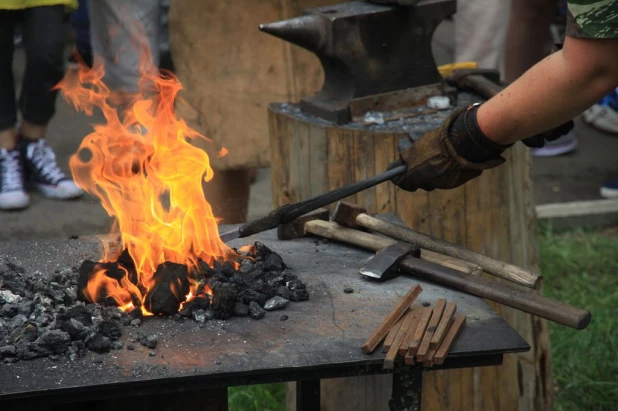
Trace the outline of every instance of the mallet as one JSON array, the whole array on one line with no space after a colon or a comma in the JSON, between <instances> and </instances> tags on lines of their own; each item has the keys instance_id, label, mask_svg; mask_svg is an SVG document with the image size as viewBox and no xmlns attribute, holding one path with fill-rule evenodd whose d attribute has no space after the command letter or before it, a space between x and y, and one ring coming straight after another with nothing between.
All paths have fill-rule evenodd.
<instances>
[{"instance_id":1,"label":"mallet","mask_svg":"<svg viewBox=\"0 0 618 411\"><path fill-rule=\"evenodd\" d=\"M411 243L428 250L442 254L478 265L483 271L509 281L531 288L537 289L541 286L542 277L520 267L488 257L465 248L407 228L381 220L367 214L365 209L356 205L344 202L339 202L331 219L341 225L352 228L361 227L374 231L400 241Z\"/></svg>"}]
</instances>

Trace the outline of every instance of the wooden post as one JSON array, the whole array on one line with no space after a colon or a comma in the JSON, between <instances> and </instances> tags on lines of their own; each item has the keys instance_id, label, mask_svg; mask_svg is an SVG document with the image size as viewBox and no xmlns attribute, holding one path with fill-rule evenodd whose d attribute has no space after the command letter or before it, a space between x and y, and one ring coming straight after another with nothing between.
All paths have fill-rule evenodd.
<instances>
[{"instance_id":1,"label":"wooden post","mask_svg":"<svg viewBox=\"0 0 618 411\"><path fill-rule=\"evenodd\" d=\"M506 165L485 172L481 177L455 190L408 193L387 183L355 195L350 200L366 208L369 213L394 212L414 229L469 248L475 251L534 270L538 270L538 256L536 240L536 223L532 193L529 152L523 145L517 144L506 153ZM273 202L274 207L305 199L385 170L390 162L398 157L397 140L408 135L408 131L394 132L371 131L366 127L345 127L311 120L273 103L269 108ZM501 367L424 372L422 410L547 410L551 409L552 391L548 337L546 322L519 311L493 306L525 338L532 348L529 353L506 355ZM322 385L322 409L364 411L387 409L392 376L376 376L330 380Z\"/></svg>"}]
</instances>

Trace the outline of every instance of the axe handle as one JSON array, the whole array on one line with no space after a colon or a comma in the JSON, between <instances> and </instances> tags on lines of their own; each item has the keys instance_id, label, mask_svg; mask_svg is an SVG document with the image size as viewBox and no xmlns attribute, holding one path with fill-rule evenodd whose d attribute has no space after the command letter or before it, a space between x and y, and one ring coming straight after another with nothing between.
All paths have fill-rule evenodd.
<instances>
[{"instance_id":1,"label":"axe handle","mask_svg":"<svg viewBox=\"0 0 618 411\"><path fill-rule=\"evenodd\" d=\"M489 99L502 91L504 87L498 84L497 84L480 74L469 74L467 75L458 77L454 74L448 78L449 83L454 84L460 88L469 89L484 98Z\"/></svg>"},{"instance_id":2,"label":"axe handle","mask_svg":"<svg viewBox=\"0 0 618 411\"><path fill-rule=\"evenodd\" d=\"M356 223L360 226L366 228L400 241L411 243L423 248L478 265L485 272L520 285L536 289L540 288L542 280L541 276L530 271L514 265L494 259L479 253L477 253L465 248L407 228L381 220L367 214L363 213L356 216Z\"/></svg>"},{"instance_id":3,"label":"axe handle","mask_svg":"<svg viewBox=\"0 0 618 411\"><path fill-rule=\"evenodd\" d=\"M528 290L494 281L455 270L413 257L406 257L400 264L400 268L406 272L427 280L445 285L472 295L496 302L563 325L578 329L585 329L591 320L591 314L585 310L542 296L538 291ZM305 232L333 240L352 244L376 252L384 242L384 238L374 234L363 233L356 230L340 226L336 223L316 220L305 223Z\"/></svg>"},{"instance_id":4,"label":"axe handle","mask_svg":"<svg viewBox=\"0 0 618 411\"><path fill-rule=\"evenodd\" d=\"M337 240L343 242L376 252L391 245L398 242L390 237L384 237L360 231L352 230L345 232L337 230L337 235L340 236ZM477 265L438 253L423 249L420 258L426 261L434 263L456 270L470 274L479 275L483 270ZM309 231L314 226L305 224L305 232L316 235L319 235ZM333 223L335 228L340 226ZM322 237L330 238L326 234Z\"/></svg>"}]
</instances>

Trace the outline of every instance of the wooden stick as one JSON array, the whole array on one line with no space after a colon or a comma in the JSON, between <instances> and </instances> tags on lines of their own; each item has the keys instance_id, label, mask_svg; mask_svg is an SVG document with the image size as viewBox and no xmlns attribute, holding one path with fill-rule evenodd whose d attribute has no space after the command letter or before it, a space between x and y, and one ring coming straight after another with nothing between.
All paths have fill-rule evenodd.
<instances>
[{"instance_id":1,"label":"wooden stick","mask_svg":"<svg viewBox=\"0 0 618 411\"><path fill-rule=\"evenodd\" d=\"M409 346L413 338L424 311L424 308L414 309L414 315L413 319L408 328L400 345L399 350L399 355L403 357L408 351Z\"/></svg>"},{"instance_id":2,"label":"wooden stick","mask_svg":"<svg viewBox=\"0 0 618 411\"><path fill-rule=\"evenodd\" d=\"M457 308L456 304L451 302L447 305L441 320L439 324L432 337L430 344L430 349L435 351L439 347L448 329L451 325L455 313Z\"/></svg>"},{"instance_id":3,"label":"wooden stick","mask_svg":"<svg viewBox=\"0 0 618 411\"><path fill-rule=\"evenodd\" d=\"M413 257L408 257L401 261L399 265L400 269L412 275L450 287L460 291L496 302L563 325L578 329L584 329L589 325L591 318L590 312L546 297L537 292L501 283L485 278L476 276ZM366 233L340 226L333 222L316 220L305 223L305 232L333 240L355 245L366 249L375 251L379 250L384 238L378 235Z\"/></svg>"},{"instance_id":4,"label":"wooden stick","mask_svg":"<svg viewBox=\"0 0 618 411\"><path fill-rule=\"evenodd\" d=\"M422 292L422 288L417 284L408 291L405 296L400 299L395 308L383 321L380 325L361 347L364 353L371 353L386 336L395 323L399 320L421 292Z\"/></svg>"},{"instance_id":5,"label":"wooden stick","mask_svg":"<svg viewBox=\"0 0 618 411\"><path fill-rule=\"evenodd\" d=\"M434 364L434 358L436 351L437 350L430 349L427 353L425 360L422 364L423 364L423 367L432 367Z\"/></svg>"},{"instance_id":6,"label":"wooden stick","mask_svg":"<svg viewBox=\"0 0 618 411\"><path fill-rule=\"evenodd\" d=\"M385 358L384 365L384 369L394 369L394 362L399 350L402 341L410 325L413 321L416 315L415 310L409 310L405 316L402 323L400 328Z\"/></svg>"},{"instance_id":7,"label":"wooden stick","mask_svg":"<svg viewBox=\"0 0 618 411\"><path fill-rule=\"evenodd\" d=\"M411 365L414 363L414 358L417 352L419 347L428 324L432 315L433 310L429 307L423 309L417 328L408 348L408 352L406 355L406 364ZM407 362L411 360L411 363Z\"/></svg>"},{"instance_id":8,"label":"wooden stick","mask_svg":"<svg viewBox=\"0 0 618 411\"><path fill-rule=\"evenodd\" d=\"M416 357L419 362L425 361L429 348L431 340L436 329L442 316L446 303L446 299L439 299L435 307L426 331L417 353Z\"/></svg>"},{"instance_id":9,"label":"wooden stick","mask_svg":"<svg viewBox=\"0 0 618 411\"><path fill-rule=\"evenodd\" d=\"M450 349L463 325L466 319L466 315L461 315L456 318L446 335L442 343L436 353L434 357L434 364L442 365Z\"/></svg>"},{"instance_id":10,"label":"wooden stick","mask_svg":"<svg viewBox=\"0 0 618 411\"><path fill-rule=\"evenodd\" d=\"M376 218L362 212L356 218L356 223L361 226L398 240L415 244L423 248L479 265L483 270L491 274L509 281L532 288L539 289L541 284L542 278L541 276L523 268L485 256L460 246L417 232L406 227L402 227Z\"/></svg>"},{"instance_id":11,"label":"wooden stick","mask_svg":"<svg viewBox=\"0 0 618 411\"><path fill-rule=\"evenodd\" d=\"M404 318L405 318L405 313L395 324L390 330L383 344L383 352L388 352L400 328Z\"/></svg>"}]
</instances>

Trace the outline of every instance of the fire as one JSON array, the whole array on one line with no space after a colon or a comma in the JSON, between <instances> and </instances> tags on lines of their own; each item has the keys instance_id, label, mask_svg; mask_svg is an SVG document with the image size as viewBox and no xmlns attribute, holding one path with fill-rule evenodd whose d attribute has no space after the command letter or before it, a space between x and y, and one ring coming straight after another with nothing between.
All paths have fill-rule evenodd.
<instances>
[{"instance_id":1,"label":"fire","mask_svg":"<svg viewBox=\"0 0 618 411\"><path fill-rule=\"evenodd\" d=\"M119 105L119 101L126 102L127 94L111 90L103 83L104 67L96 64L91 70L83 64L79 69L70 71L58 85L65 98L79 110L91 115L95 109L102 110L106 123L94 125L94 131L85 137L76 153L70 158L70 167L76 183L90 194L99 198L107 213L115 218L115 227L121 234L122 249L127 249L135 264L138 279L136 285L126 278L117 281L105 276L105 270L100 270L92 277L83 293L96 302L102 290L125 310L133 306L135 296L142 301L146 291L156 285L153 276L159 265L167 261L186 265L193 270L200 259L207 262L232 258L235 253L220 240L216 218L204 195L202 183L212 180L213 173L207 153L190 144L191 140L207 138L189 127L183 119L177 117L174 110L175 101L182 86L172 73L161 74L151 62L148 50L142 50L141 75L138 92L131 96L129 104ZM120 250L108 246L102 260L115 262ZM224 155L227 150L221 149L218 155Z\"/></svg>"}]
</instances>

